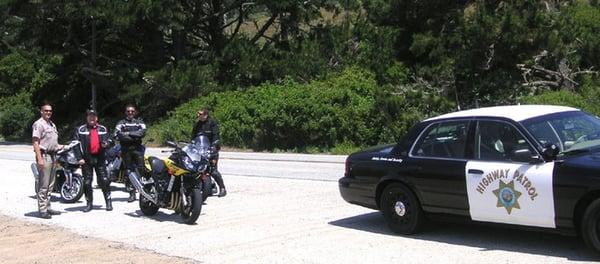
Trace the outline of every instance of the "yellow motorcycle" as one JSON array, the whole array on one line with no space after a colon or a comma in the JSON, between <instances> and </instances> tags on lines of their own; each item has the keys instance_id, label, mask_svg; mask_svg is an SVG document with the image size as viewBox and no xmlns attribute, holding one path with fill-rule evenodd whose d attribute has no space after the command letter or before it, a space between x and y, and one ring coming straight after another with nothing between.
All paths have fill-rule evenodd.
<instances>
[{"instance_id":1,"label":"yellow motorcycle","mask_svg":"<svg viewBox=\"0 0 600 264\"><path fill-rule=\"evenodd\" d=\"M210 159L213 151L211 147L207 145L208 139L203 136L181 147L171 141L166 143L174 150L162 151L171 153L170 158L162 159L151 156L145 156L145 172L134 171L130 172L128 176L132 184L140 194L139 204L140 208L144 215L151 216L156 214L160 208L165 208L180 213L185 223L190 224L195 223L199 216L201 211L203 200L203 180L210 171Z\"/></svg>"}]
</instances>

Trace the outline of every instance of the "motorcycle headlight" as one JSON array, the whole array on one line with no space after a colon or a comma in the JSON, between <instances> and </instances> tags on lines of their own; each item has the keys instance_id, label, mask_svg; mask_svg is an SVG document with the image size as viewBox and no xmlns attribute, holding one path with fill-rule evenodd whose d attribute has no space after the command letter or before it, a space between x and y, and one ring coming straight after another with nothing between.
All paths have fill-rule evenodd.
<instances>
[{"instance_id":1,"label":"motorcycle headlight","mask_svg":"<svg viewBox=\"0 0 600 264\"><path fill-rule=\"evenodd\" d=\"M71 151L70 150L67 154L67 162L70 164L78 164L78 160L76 159L75 154Z\"/></svg>"},{"instance_id":2,"label":"motorcycle headlight","mask_svg":"<svg viewBox=\"0 0 600 264\"><path fill-rule=\"evenodd\" d=\"M182 158L182 162L186 169L187 170L192 171L196 171L196 166L191 158L187 156L183 156Z\"/></svg>"}]
</instances>

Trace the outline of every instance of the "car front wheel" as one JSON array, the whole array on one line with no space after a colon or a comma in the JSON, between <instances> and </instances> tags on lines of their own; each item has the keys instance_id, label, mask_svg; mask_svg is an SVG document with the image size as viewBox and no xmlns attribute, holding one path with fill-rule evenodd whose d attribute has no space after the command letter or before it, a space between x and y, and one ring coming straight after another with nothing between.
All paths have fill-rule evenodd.
<instances>
[{"instance_id":1,"label":"car front wheel","mask_svg":"<svg viewBox=\"0 0 600 264\"><path fill-rule=\"evenodd\" d=\"M600 199L597 199L589 205L583 215L580 227L580 232L583 239L589 248L600 254Z\"/></svg>"},{"instance_id":2,"label":"car front wheel","mask_svg":"<svg viewBox=\"0 0 600 264\"><path fill-rule=\"evenodd\" d=\"M399 183L393 183L386 187L381 195L380 205L381 211L387 222L389 227L396 233L406 235L417 233L420 229L424 220L424 215L418 200L411 190L404 185Z\"/></svg>"}]
</instances>

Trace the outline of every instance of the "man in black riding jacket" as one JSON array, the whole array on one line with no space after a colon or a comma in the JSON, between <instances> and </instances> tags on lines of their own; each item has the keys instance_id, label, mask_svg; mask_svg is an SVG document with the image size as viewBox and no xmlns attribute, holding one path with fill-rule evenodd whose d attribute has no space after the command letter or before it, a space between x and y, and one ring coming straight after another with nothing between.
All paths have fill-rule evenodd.
<instances>
[{"instance_id":1,"label":"man in black riding jacket","mask_svg":"<svg viewBox=\"0 0 600 264\"><path fill-rule=\"evenodd\" d=\"M197 112L197 121L193 128L191 137L193 141L199 134L203 134L207 136L212 145L216 148L217 152L221 148L217 141L219 140L219 126L217 122L213 118L209 117L209 111L207 108L203 108ZM218 196L221 197L225 196L227 194L222 176L218 170L217 166L218 164L218 154L213 161L215 168L212 176L215 180L220 188L220 192Z\"/></svg>"},{"instance_id":2,"label":"man in black riding jacket","mask_svg":"<svg viewBox=\"0 0 600 264\"><path fill-rule=\"evenodd\" d=\"M115 131L115 136L120 142L124 165L126 169L125 185L130 195L128 202L133 202L136 198L136 192L130 181L128 176L130 171L143 167L144 161L144 148L142 144L142 138L145 136L146 126L142 120L136 117L137 113L135 106L129 103L125 108L126 118L117 123Z\"/></svg>"},{"instance_id":3,"label":"man in black riding jacket","mask_svg":"<svg viewBox=\"0 0 600 264\"><path fill-rule=\"evenodd\" d=\"M92 182L93 172L96 171L97 182L103 193L105 200L107 211L112 211L112 207L110 187L110 180L107 173L105 163L105 150L108 146L109 134L107 128L99 124L96 111L89 109L86 113L87 124L78 127L74 134L74 139L80 141L81 150L83 157L79 162L82 167L82 171L84 179L83 189L86 199L87 205L83 211L88 212L92 210L93 196Z\"/></svg>"}]
</instances>

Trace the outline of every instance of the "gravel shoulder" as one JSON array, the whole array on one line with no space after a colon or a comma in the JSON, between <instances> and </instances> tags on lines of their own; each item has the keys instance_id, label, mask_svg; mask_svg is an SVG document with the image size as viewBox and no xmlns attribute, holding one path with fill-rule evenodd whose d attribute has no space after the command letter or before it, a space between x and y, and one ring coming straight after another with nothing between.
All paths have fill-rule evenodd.
<instances>
[{"instance_id":1,"label":"gravel shoulder","mask_svg":"<svg viewBox=\"0 0 600 264\"><path fill-rule=\"evenodd\" d=\"M510 229L481 224L429 223L422 232L413 236L399 236L391 233L379 212L346 203L340 196L337 182L309 177L316 170L327 169L307 162L222 160L220 164L229 191L225 198L209 197L195 226L183 224L179 215L163 208L154 217L146 217L140 211L137 203L126 203L127 197L122 184L113 184L114 211L105 212L100 190L95 190L95 210L83 214L84 203L64 204L58 202L58 194L53 194L53 209L63 211L61 215L46 221L37 217L36 202L33 192L33 178L29 169L30 161L0 159L0 214L16 218L26 224L43 225L42 229L57 227L66 232L66 238L57 247L77 247L89 241L101 241L100 246L118 245L137 252L154 252L165 255L182 257L181 261L193 260L208 263L481 263L597 263L598 257L587 250L580 239L552 234ZM46 244L24 248L24 244L32 243L33 239L19 235L26 232L7 233L1 230L0 251L6 245L12 249L0 252L0 256L11 256L10 261L30 263L38 261L16 252L34 252L37 248L51 246ZM108 253L103 255L118 255L118 259L96 259L93 250L80 254L76 253L69 262L126 262L121 259L124 254ZM342 175L343 166L330 167L331 175ZM85 237L83 241L75 240L71 243L75 233ZM162 261L130 260L151 263Z\"/></svg>"},{"instance_id":2,"label":"gravel shoulder","mask_svg":"<svg viewBox=\"0 0 600 264\"><path fill-rule=\"evenodd\" d=\"M121 243L79 235L59 227L29 222L1 215L0 216L0 249L1 263L98 263L102 262L125 263L167 263L174 264L193 263L193 260L167 256Z\"/></svg>"}]
</instances>

